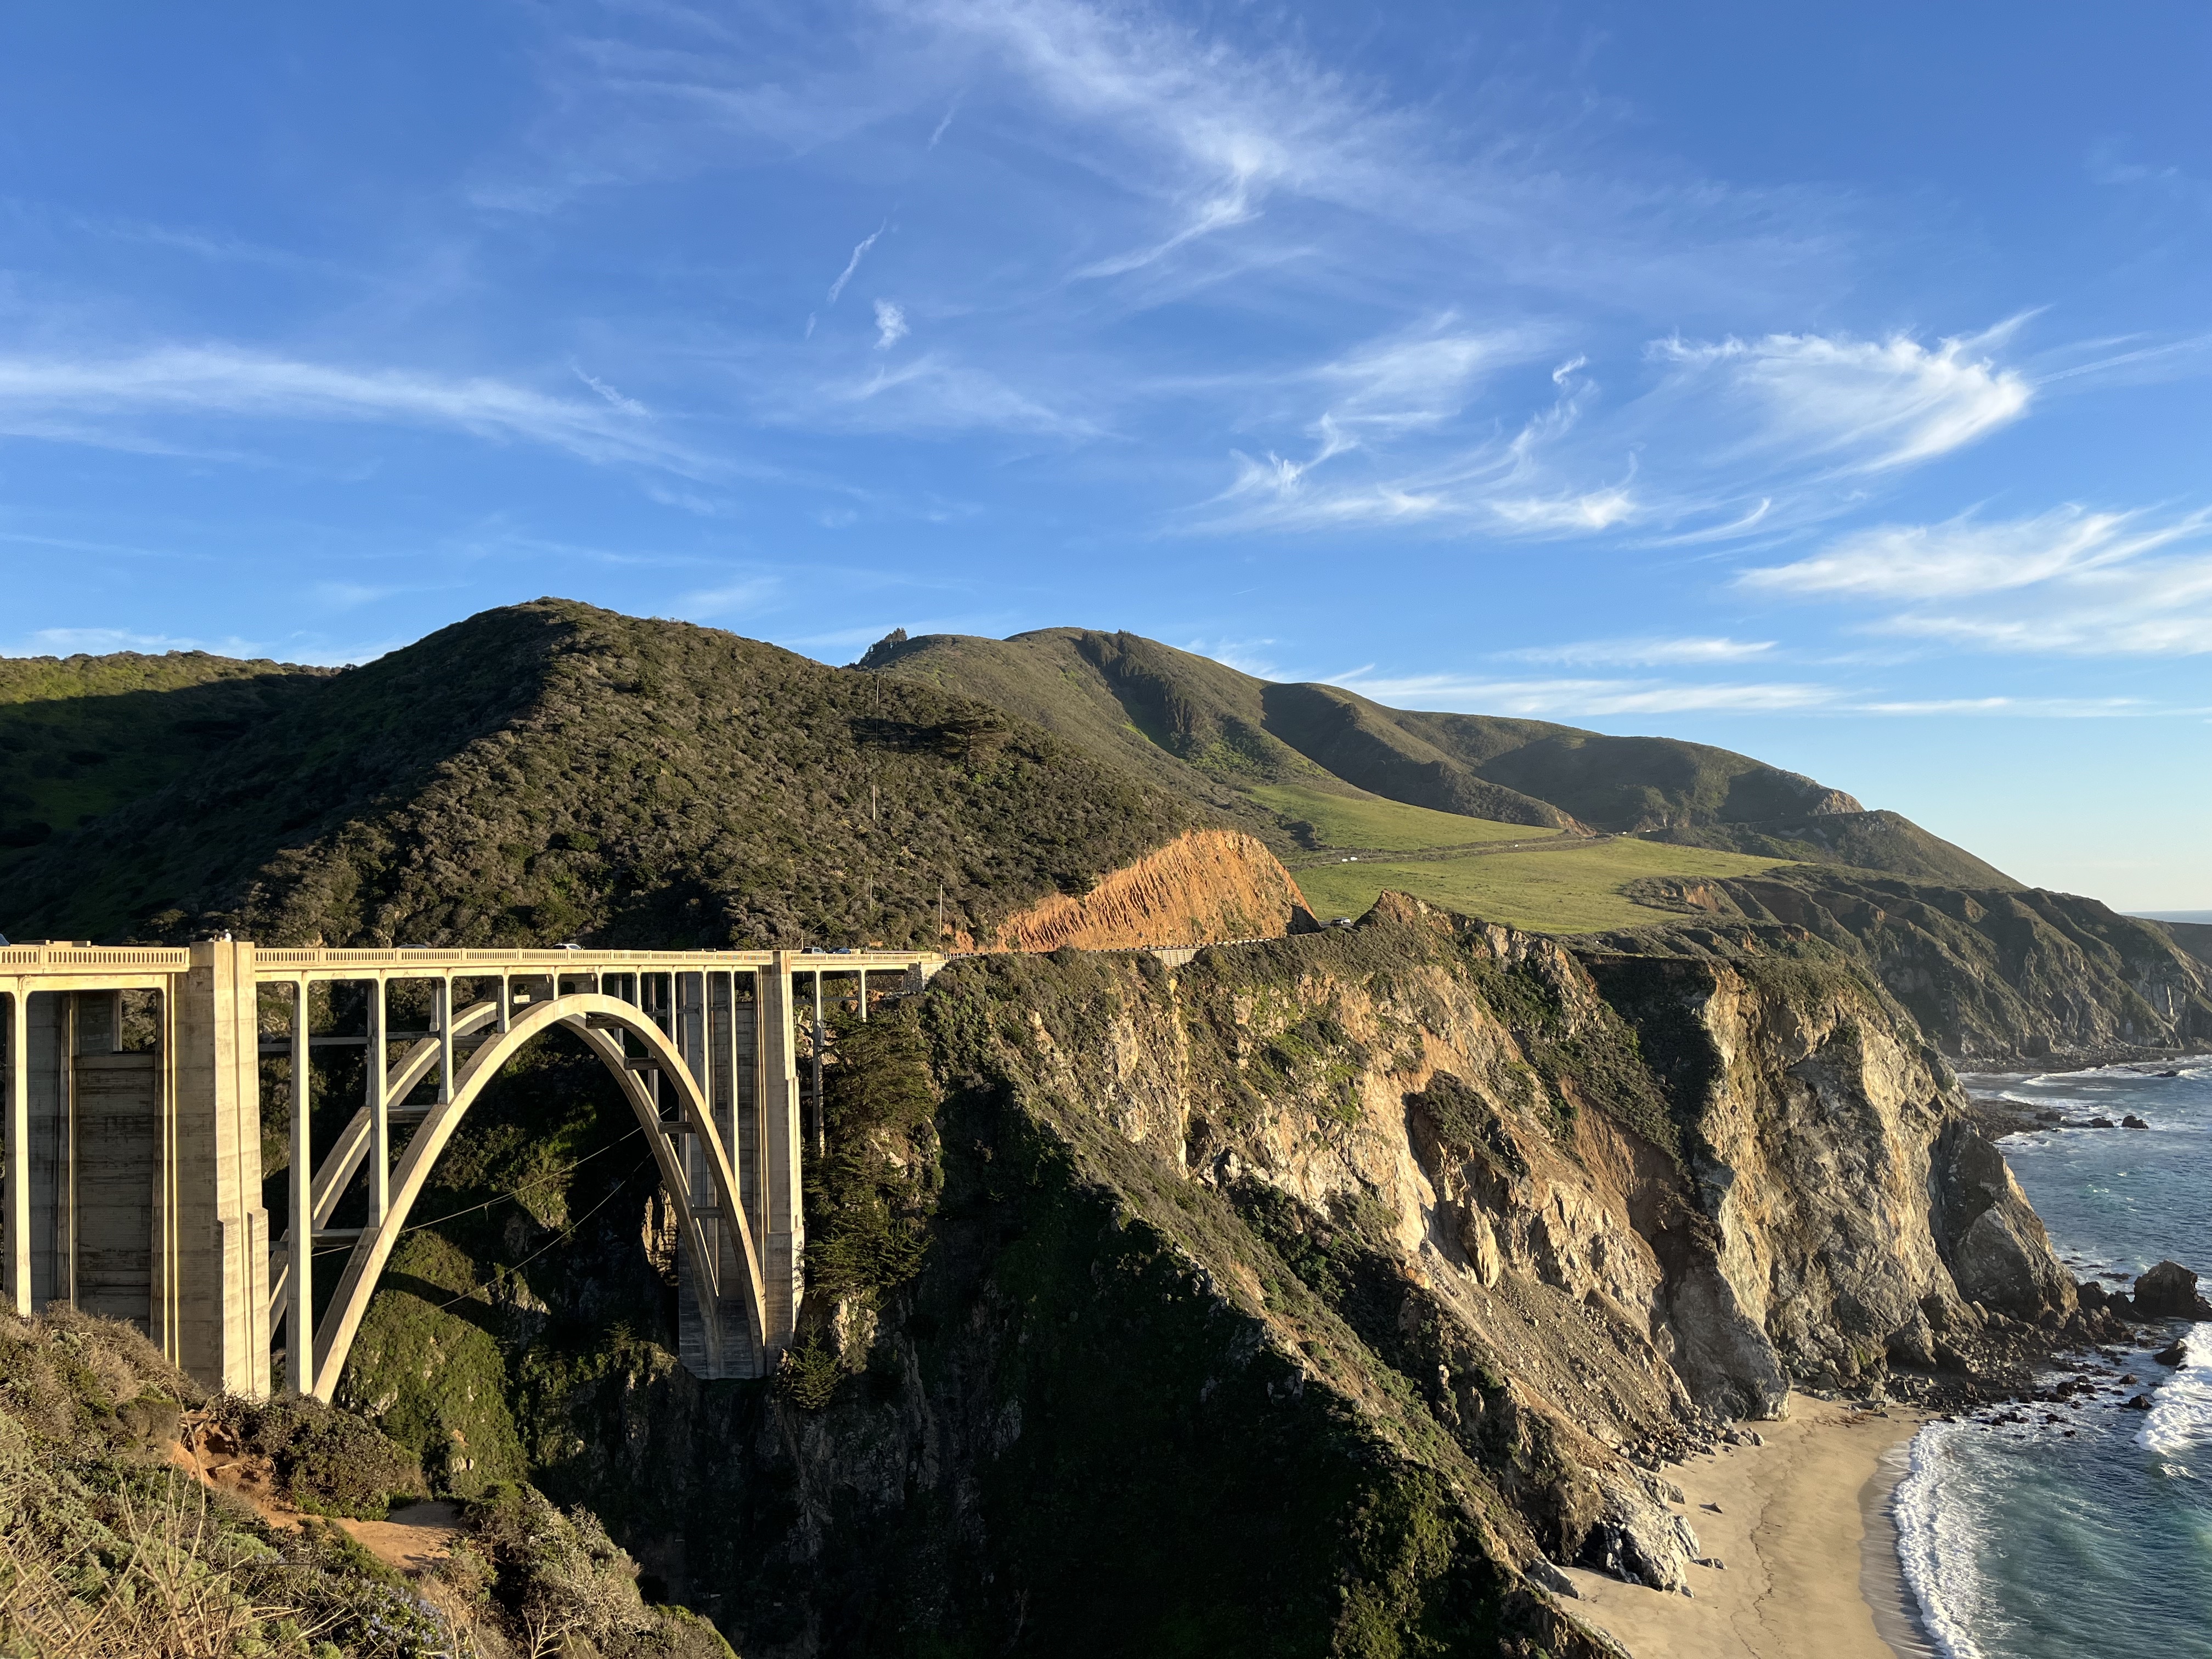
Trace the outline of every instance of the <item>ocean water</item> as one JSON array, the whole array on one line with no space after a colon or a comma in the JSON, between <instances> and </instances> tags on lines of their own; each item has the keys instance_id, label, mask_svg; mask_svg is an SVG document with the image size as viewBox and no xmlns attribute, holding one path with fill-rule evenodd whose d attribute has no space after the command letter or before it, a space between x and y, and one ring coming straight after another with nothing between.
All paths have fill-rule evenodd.
<instances>
[{"instance_id":1,"label":"ocean water","mask_svg":"<svg viewBox=\"0 0 2212 1659\"><path fill-rule=\"evenodd\" d=\"M2091 1373L2098 1387L2070 1405L2002 1407L1924 1430L1912 1443L1909 1472L1893 1499L1899 1561L1931 1644L1951 1659L2070 1659L2087 1655L2212 1659L2212 1323L2174 1322L2150 1347L2121 1352L2117 1369L2136 1381ZM2124 1066L2067 1073L1967 1078L1971 1090L2079 1118L2141 1116L2150 1130L2053 1130L2008 1137L2002 1149L2064 1261L2079 1279L2103 1276L2116 1289L2163 1257L2179 1261L2212 1279L2212 1066L2198 1062L2168 1078ZM2189 1336L2189 1365L2172 1370L2150 1357L2175 1335ZM2124 1403L2144 1394L2153 1401L2148 1413Z\"/></svg>"}]
</instances>

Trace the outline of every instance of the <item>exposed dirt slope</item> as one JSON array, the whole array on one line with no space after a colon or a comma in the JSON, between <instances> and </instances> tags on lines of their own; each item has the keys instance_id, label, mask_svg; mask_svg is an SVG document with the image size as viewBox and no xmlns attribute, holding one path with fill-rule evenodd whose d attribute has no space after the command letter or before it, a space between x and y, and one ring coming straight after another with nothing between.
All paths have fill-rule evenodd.
<instances>
[{"instance_id":1,"label":"exposed dirt slope","mask_svg":"<svg viewBox=\"0 0 2212 1659\"><path fill-rule=\"evenodd\" d=\"M1310 910L1294 880L1264 844L1249 836L1226 830L1196 830L1107 876L1083 896L1055 896L1012 917L990 937L992 950L1034 951L1070 947L1089 950L1194 945L1225 940L1282 937L1301 921L1310 923Z\"/></svg>"}]
</instances>

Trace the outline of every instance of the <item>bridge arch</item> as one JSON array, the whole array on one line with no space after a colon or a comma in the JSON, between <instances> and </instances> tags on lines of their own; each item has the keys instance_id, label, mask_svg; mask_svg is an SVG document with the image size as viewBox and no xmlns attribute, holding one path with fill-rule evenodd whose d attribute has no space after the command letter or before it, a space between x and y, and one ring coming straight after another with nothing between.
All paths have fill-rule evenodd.
<instances>
[{"instance_id":1,"label":"bridge arch","mask_svg":"<svg viewBox=\"0 0 2212 1659\"><path fill-rule=\"evenodd\" d=\"M742 1273L740 1296L756 1352L767 1351L766 1300L762 1263L728 1157L708 1100L671 1038L645 1010L617 998L594 992L570 994L532 1004L513 1017L507 1029L482 1042L454 1075L450 1097L433 1107L413 1133L391 1176L390 1199L383 1220L362 1231L348 1259L334 1295L314 1333L311 1393L325 1401L331 1398L376 1285L439 1158L467 1112L505 1063L532 1040L558 1024L572 1030L611 1070L645 1133L694 1270L690 1276L710 1357L737 1334L723 1328L722 1258L703 1223L716 1219ZM313 1211L317 1224L327 1218L368 1150L367 1113L358 1115L315 1177ZM678 1115L667 1120L623 1048L624 1033L642 1044L645 1060L670 1083ZM714 1188L715 1209L695 1206L677 1136L692 1134ZM401 1099L437 1060L436 1042L420 1043L392 1067L392 1083ZM493 1011L478 1006L456 1017L456 1031L482 1029ZM273 1287L272 1302L289 1297L289 1287Z\"/></svg>"}]
</instances>

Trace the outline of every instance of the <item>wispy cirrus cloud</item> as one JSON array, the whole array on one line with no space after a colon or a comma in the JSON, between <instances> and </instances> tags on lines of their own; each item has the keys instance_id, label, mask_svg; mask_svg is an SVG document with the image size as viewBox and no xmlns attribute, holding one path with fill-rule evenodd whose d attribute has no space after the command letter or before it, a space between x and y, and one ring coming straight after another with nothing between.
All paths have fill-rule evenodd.
<instances>
[{"instance_id":1,"label":"wispy cirrus cloud","mask_svg":"<svg viewBox=\"0 0 2212 1659\"><path fill-rule=\"evenodd\" d=\"M2076 655L2184 655L2212 653L2212 511L2167 518L2069 507L2026 518L1989 521L1969 515L1933 525L1886 525L1846 534L1807 559L1741 572L1740 588L1782 596L1897 606L1869 624L1877 631L1991 650Z\"/></svg>"},{"instance_id":2,"label":"wispy cirrus cloud","mask_svg":"<svg viewBox=\"0 0 2212 1659\"><path fill-rule=\"evenodd\" d=\"M1101 429L1089 419L1039 401L989 371L941 352L926 352L911 361L884 365L864 377L810 390L787 416L799 422L922 435L961 431L995 431L1067 439L1096 436Z\"/></svg>"},{"instance_id":3,"label":"wispy cirrus cloud","mask_svg":"<svg viewBox=\"0 0 2212 1659\"><path fill-rule=\"evenodd\" d=\"M1540 718L1599 718L1683 714L1871 714L1901 717L1974 716L2078 719L2160 716L2209 712L2174 707L2153 699L2125 696L2082 697L2002 695L1910 699L1817 682L1736 683L1615 678L1571 678L1505 680L1443 675L1381 676L1365 669L1329 681L1391 706Z\"/></svg>"},{"instance_id":4,"label":"wispy cirrus cloud","mask_svg":"<svg viewBox=\"0 0 2212 1659\"><path fill-rule=\"evenodd\" d=\"M1669 665L1715 665L1760 659L1777 648L1777 641L1741 641L1725 636L1644 637L1580 641L1556 646L1523 647L1498 653L1503 659L1586 666L1652 666Z\"/></svg>"},{"instance_id":5,"label":"wispy cirrus cloud","mask_svg":"<svg viewBox=\"0 0 2212 1659\"><path fill-rule=\"evenodd\" d=\"M1879 341L1816 334L1772 334L1757 339L1698 343L1672 337L1653 343L1650 351L1686 387L1717 387L1753 420L1751 430L1736 442L1742 450L1773 449L1858 472L1877 472L1923 461L1969 444L2025 416L2033 396L2033 384L2024 373L1999 364L1990 353L2015 325L2007 324L1973 337L1945 338L1931 347L1902 333Z\"/></svg>"},{"instance_id":6,"label":"wispy cirrus cloud","mask_svg":"<svg viewBox=\"0 0 2212 1659\"><path fill-rule=\"evenodd\" d=\"M1346 675L1330 682L1394 706L1536 717L1556 715L1598 716L1691 712L1772 712L1833 707L1846 696L1836 688L1814 683L1765 682L1734 683L1620 678L1494 679L1437 675L1401 677Z\"/></svg>"},{"instance_id":7,"label":"wispy cirrus cloud","mask_svg":"<svg viewBox=\"0 0 2212 1659\"><path fill-rule=\"evenodd\" d=\"M1936 525L1883 525L1845 534L1815 556L1786 564L1746 570L1738 584L1753 591L1903 599L1976 596L2023 587L2128 560L2184 538L2202 528L2201 520L2158 526L2145 526L2139 514L2091 512L2070 507L2032 518L1984 522L1966 515Z\"/></svg>"},{"instance_id":8,"label":"wispy cirrus cloud","mask_svg":"<svg viewBox=\"0 0 2212 1659\"><path fill-rule=\"evenodd\" d=\"M0 356L0 431L118 447L140 447L143 441L127 423L138 417L222 416L250 420L362 422L459 429L479 438L543 444L595 462L628 462L682 472L704 469L709 463L669 437L641 405L577 371L599 395L590 401L557 397L493 377L451 378L405 369L358 369L220 346L162 346L135 356Z\"/></svg>"}]
</instances>

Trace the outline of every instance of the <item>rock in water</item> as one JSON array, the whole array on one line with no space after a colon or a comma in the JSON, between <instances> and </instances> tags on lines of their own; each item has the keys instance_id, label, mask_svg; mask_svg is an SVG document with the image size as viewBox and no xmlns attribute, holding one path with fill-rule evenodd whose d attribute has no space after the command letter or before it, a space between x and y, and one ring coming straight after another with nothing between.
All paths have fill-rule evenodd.
<instances>
[{"instance_id":1,"label":"rock in water","mask_svg":"<svg viewBox=\"0 0 2212 1659\"><path fill-rule=\"evenodd\" d=\"M2133 1310L2142 1318L2162 1317L2212 1319L2212 1307L2197 1291L2197 1274L2172 1261L2164 1260L2134 1281Z\"/></svg>"},{"instance_id":2,"label":"rock in water","mask_svg":"<svg viewBox=\"0 0 2212 1659\"><path fill-rule=\"evenodd\" d=\"M2188 1349L2185 1340L2178 1340L2154 1356L2156 1362L2171 1368L2179 1369L2188 1364Z\"/></svg>"},{"instance_id":3,"label":"rock in water","mask_svg":"<svg viewBox=\"0 0 2212 1659\"><path fill-rule=\"evenodd\" d=\"M2124 1115L2121 1121L2121 1127L2127 1129L2147 1130L2151 1127L2145 1120L2134 1114Z\"/></svg>"}]
</instances>

